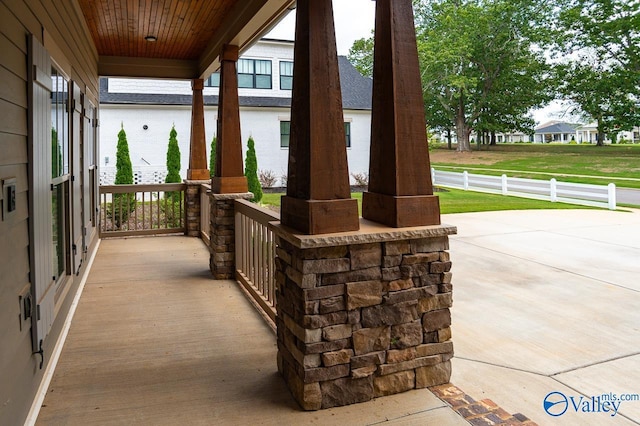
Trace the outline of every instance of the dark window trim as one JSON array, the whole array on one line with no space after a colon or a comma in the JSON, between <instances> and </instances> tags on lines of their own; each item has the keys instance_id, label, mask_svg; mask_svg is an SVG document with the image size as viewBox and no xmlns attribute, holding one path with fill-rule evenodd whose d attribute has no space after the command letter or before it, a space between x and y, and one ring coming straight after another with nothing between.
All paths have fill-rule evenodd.
<instances>
[{"instance_id":1,"label":"dark window trim","mask_svg":"<svg viewBox=\"0 0 640 426\"><path fill-rule=\"evenodd\" d=\"M280 147L289 149L290 135L290 120L280 120ZM351 121L344 121L345 143L347 148L351 148Z\"/></svg>"},{"instance_id":2,"label":"dark window trim","mask_svg":"<svg viewBox=\"0 0 640 426\"><path fill-rule=\"evenodd\" d=\"M241 73L238 66L238 88L259 89L264 89L269 90L273 88L272 76L273 74L272 61L267 59L260 59L240 58L237 63L240 64L240 61L250 61L254 64L252 65L253 73ZM261 74L256 71L257 67L256 66L258 62L263 62L269 64L269 74ZM241 76L251 76L252 81L251 86L241 84ZM268 77L268 87L258 87L258 82L260 77Z\"/></svg>"},{"instance_id":3,"label":"dark window trim","mask_svg":"<svg viewBox=\"0 0 640 426\"><path fill-rule=\"evenodd\" d=\"M284 74L283 71L283 64L289 64L293 65L293 61L280 61L280 90L292 90L293 78L293 69L291 70L291 74ZM283 87L283 86L287 86L288 87Z\"/></svg>"}]
</instances>

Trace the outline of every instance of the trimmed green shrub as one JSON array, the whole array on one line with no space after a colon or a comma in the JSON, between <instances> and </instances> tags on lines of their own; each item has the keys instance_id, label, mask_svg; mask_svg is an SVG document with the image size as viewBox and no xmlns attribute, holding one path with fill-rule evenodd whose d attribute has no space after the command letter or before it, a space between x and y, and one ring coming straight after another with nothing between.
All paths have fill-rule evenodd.
<instances>
[{"instance_id":1,"label":"trimmed green shrub","mask_svg":"<svg viewBox=\"0 0 640 426\"><path fill-rule=\"evenodd\" d=\"M255 144L253 139L251 136L248 141L248 149L246 154L245 167L245 175L247 178L249 191L253 193L254 197L251 201L255 203L259 202L262 198L263 194L259 179L257 173L258 168L257 163L257 159L255 151Z\"/></svg>"},{"instance_id":2,"label":"trimmed green shrub","mask_svg":"<svg viewBox=\"0 0 640 426\"><path fill-rule=\"evenodd\" d=\"M216 153L217 145L217 138L218 137L214 136L211 143L210 153L209 166L210 176L212 179L215 175L216 165L216 159L217 151Z\"/></svg>"},{"instance_id":3,"label":"trimmed green shrub","mask_svg":"<svg viewBox=\"0 0 640 426\"><path fill-rule=\"evenodd\" d=\"M165 183L177 183L181 182L180 171L180 160L181 155L177 139L177 132L174 125L171 130L169 139L167 152L166 157L167 175L165 179Z\"/></svg>"},{"instance_id":4,"label":"trimmed green shrub","mask_svg":"<svg viewBox=\"0 0 640 426\"><path fill-rule=\"evenodd\" d=\"M118 135L118 139L116 155L116 168L115 185L129 185L133 184L133 173L128 146L127 138L122 123L121 129ZM123 223L127 222L129 215L136 207L136 200L135 193L127 193L123 194L114 194L112 203L111 216L117 229L120 229Z\"/></svg>"},{"instance_id":5,"label":"trimmed green shrub","mask_svg":"<svg viewBox=\"0 0 640 426\"><path fill-rule=\"evenodd\" d=\"M165 183L180 183L182 180L180 176L180 168L181 156L177 138L177 132L174 125L171 129L166 157L167 175L165 179ZM171 191L164 194L166 198L170 198L172 202L177 202L181 200L181 191Z\"/></svg>"}]
</instances>

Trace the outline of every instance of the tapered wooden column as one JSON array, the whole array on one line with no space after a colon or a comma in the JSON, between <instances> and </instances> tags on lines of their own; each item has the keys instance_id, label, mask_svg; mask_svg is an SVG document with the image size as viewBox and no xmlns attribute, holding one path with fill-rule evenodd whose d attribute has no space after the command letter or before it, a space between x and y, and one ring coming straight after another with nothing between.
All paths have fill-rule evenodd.
<instances>
[{"instance_id":1,"label":"tapered wooden column","mask_svg":"<svg viewBox=\"0 0 640 426\"><path fill-rule=\"evenodd\" d=\"M238 91L236 65L238 58L238 46L225 45L220 57L221 61L217 132L216 167L215 176L212 180L212 192L217 194L244 193L248 191L247 179L244 175L242 153Z\"/></svg>"},{"instance_id":2,"label":"tapered wooden column","mask_svg":"<svg viewBox=\"0 0 640 426\"><path fill-rule=\"evenodd\" d=\"M372 123L369 180L368 192L363 193L363 217L393 227L403 227L440 224L439 198L433 195L420 74L411 0L376 0L376 13L373 84Z\"/></svg>"},{"instance_id":3,"label":"tapered wooden column","mask_svg":"<svg viewBox=\"0 0 640 426\"><path fill-rule=\"evenodd\" d=\"M293 83L287 193L281 200L281 220L282 224L308 234L317 234L355 230L359 229L357 201L351 198L344 131L342 103L332 6L331 0L299 0L297 4L296 35L294 54L294 79Z\"/></svg>"},{"instance_id":4,"label":"tapered wooden column","mask_svg":"<svg viewBox=\"0 0 640 426\"><path fill-rule=\"evenodd\" d=\"M207 162L205 134L204 105L203 90L205 82L201 79L194 79L192 82L192 109L191 132L190 147L189 168L187 171L187 180L208 180L210 177Z\"/></svg>"}]
</instances>

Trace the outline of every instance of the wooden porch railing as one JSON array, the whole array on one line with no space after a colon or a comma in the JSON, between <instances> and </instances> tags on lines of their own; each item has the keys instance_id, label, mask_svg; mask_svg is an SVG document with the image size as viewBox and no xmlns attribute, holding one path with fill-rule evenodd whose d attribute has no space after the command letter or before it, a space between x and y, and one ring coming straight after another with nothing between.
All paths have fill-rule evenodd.
<instances>
[{"instance_id":1,"label":"wooden porch railing","mask_svg":"<svg viewBox=\"0 0 640 426\"><path fill-rule=\"evenodd\" d=\"M118 185L100 186L100 234L101 238L110 237L180 233L185 233L185 194L186 184Z\"/></svg>"},{"instance_id":2,"label":"wooden porch railing","mask_svg":"<svg viewBox=\"0 0 640 426\"><path fill-rule=\"evenodd\" d=\"M235 200L235 246L236 278L243 286L269 318L274 322L276 314L275 305L275 254L276 246L274 234L268 229L267 223L281 219L278 214L244 200Z\"/></svg>"},{"instance_id":3,"label":"wooden porch railing","mask_svg":"<svg viewBox=\"0 0 640 426\"><path fill-rule=\"evenodd\" d=\"M200 236L207 246L210 246L210 200L211 188L210 184L202 184L200 187Z\"/></svg>"}]
</instances>

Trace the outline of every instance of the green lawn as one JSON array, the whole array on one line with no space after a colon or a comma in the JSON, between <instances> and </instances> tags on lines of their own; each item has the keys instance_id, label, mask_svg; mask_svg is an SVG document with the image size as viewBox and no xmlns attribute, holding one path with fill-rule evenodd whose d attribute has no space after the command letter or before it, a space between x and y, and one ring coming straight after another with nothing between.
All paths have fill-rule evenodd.
<instances>
[{"instance_id":1,"label":"green lawn","mask_svg":"<svg viewBox=\"0 0 640 426\"><path fill-rule=\"evenodd\" d=\"M452 189L447 189L446 192L437 192L436 194L440 199L441 213L445 214L454 213L475 212L505 210L555 209L572 209L589 208L586 207L561 203L554 203L543 201L521 198L467 191ZM280 207L280 197L284 194L280 193L265 193L260 203L269 206ZM352 197L358 200L359 208L361 207L362 193L353 193Z\"/></svg>"},{"instance_id":2,"label":"green lawn","mask_svg":"<svg viewBox=\"0 0 640 426\"><path fill-rule=\"evenodd\" d=\"M562 181L582 183L605 184L612 182L621 187L640 188L640 145L608 145L600 148L594 145L544 144L501 144L494 146L482 146L480 150L461 154L446 149L446 144L436 145L432 144L430 152L432 165L439 169L459 171L466 170L480 174L497 175L506 174L510 176L547 180L553 177ZM554 203L544 201L452 189L439 193L442 214L455 213L506 210L549 209L568 209L589 208L572 204ZM263 204L279 207L281 194L264 194ZM361 193L355 193L351 195L361 203Z\"/></svg>"},{"instance_id":3,"label":"green lawn","mask_svg":"<svg viewBox=\"0 0 640 426\"><path fill-rule=\"evenodd\" d=\"M593 145L516 144L501 144L496 146L482 146L480 151L462 154L454 154L441 145L432 149L431 156L432 165L443 170L459 171L466 170L480 174L495 175L507 174L508 176L548 180L554 176L557 180L581 183L606 184L612 182L621 187L640 188L640 145L611 145L600 147Z\"/></svg>"}]
</instances>

